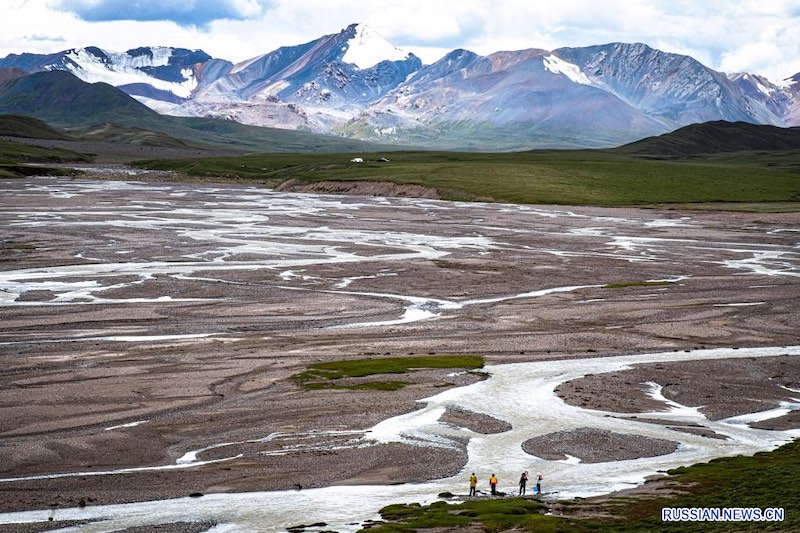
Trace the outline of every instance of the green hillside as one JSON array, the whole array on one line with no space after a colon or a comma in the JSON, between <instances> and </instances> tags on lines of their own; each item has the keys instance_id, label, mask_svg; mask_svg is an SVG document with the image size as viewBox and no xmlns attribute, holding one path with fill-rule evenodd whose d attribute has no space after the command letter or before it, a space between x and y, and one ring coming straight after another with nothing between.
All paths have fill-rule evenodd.
<instances>
[{"instance_id":1,"label":"green hillside","mask_svg":"<svg viewBox=\"0 0 800 533\"><path fill-rule=\"evenodd\" d=\"M55 125L64 126L111 122L126 125L157 123L161 117L157 113L110 85L103 83L87 84L70 73L63 71L49 71L35 73L9 82L0 97L0 113L25 115L35 117Z\"/></svg>"},{"instance_id":2,"label":"green hillside","mask_svg":"<svg viewBox=\"0 0 800 533\"><path fill-rule=\"evenodd\" d=\"M11 81L18 78L27 76L30 74L22 69L16 68L0 68L0 94L2 94L5 89L5 86Z\"/></svg>"},{"instance_id":3,"label":"green hillside","mask_svg":"<svg viewBox=\"0 0 800 533\"><path fill-rule=\"evenodd\" d=\"M649 156L693 156L702 154L731 153L735 152L800 150L800 128L784 128L767 125L759 125L742 122L716 121L686 126L667 134L647 138L615 149L619 153Z\"/></svg>"},{"instance_id":4,"label":"green hillside","mask_svg":"<svg viewBox=\"0 0 800 533\"><path fill-rule=\"evenodd\" d=\"M30 145L4 139L0 139L0 163L56 163L79 162L86 162L92 160L89 155L58 148L48 148Z\"/></svg>"},{"instance_id":5,"label":"green hillside","mask_svg":"<svg viewBox=\"0 0 800 533\"><path fill-rule=\"evenodd\" d=\"M31 117L18 115L0 115L0 136L20 137L29 138L55 140L72 140L70 136L51 127L42 121Z\"/></svg>"},{"instance_id":6,"label":"green hillside","mask_svg":"<svg viewBox=\"0 0 800 533\"><path fill-rule=\"evenodd\" d=\"M91 161L91 156L64 149L33 146L4 139L0 139L0 178L16 178L37 175L63 175L73 173L68 170L44 166L40 164L88 162Z\"/></svg>"},{"instance_id":7,"label":"green hillside","mask_svg":"<svg viewBox=\"0 0 800 533\"><path fill-rule=\"evenodd\" d=\"M87 162L93 160L90 155L62 148L31 145L6 138L0 140L0 178L15 178L38 175L58 175L71 174L70 170L41 166L43 164ZM71 141L73 138L51 127L42 121L29 117L17 115L0 115L0 137L25 138L53 141Z\"/></svg>"},{"instance_id":8,"label":"green hillside","mask_svg":"<svg viewBox=\"0 0 800 533\"><path fill-rule=\"evenodd\" d=\"M179 148L208 147L199 144L175 138L163 133L135 127L127 127L111 123L104 123L90 126L74 127L66 131L84 141L91 141L130 144L136 146L146 146Z\"/></svg>"}]
</instances>

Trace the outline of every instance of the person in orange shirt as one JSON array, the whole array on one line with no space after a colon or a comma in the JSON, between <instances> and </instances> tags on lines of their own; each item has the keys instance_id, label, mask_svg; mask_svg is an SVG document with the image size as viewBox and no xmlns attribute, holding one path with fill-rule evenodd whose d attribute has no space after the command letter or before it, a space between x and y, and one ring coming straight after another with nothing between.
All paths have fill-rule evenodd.
<instances>
[{"instance_id":1,"label":"person in orange shirt","mask_svg":"<svg viewBox=\"0 0 800 533\"><path fill-rule=\"evenodd\" d=\"M493 473L490 478L489 482L491 489L491 494L496 496L497 492L496 488L498 482L497 478L494 473Z\"/></svg>"}]
</instances>

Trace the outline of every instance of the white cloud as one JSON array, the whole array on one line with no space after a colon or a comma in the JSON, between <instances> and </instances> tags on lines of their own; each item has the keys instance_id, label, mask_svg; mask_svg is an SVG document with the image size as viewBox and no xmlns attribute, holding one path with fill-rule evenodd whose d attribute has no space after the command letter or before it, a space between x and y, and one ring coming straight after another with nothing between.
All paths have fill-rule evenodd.
<instances>
[{"instance_id":1,"label":"white cloud","mask_svg":"<svg viewBox=\"0 0 800 533\"><path fill-rule=\"evenodd\" d=\"M256 0L138 0L134 2L114 0L52 0L48 3L52 8L73 14L86 21L97 22L126 20L143 21L171 21L182 26L196 26L205 27L211 22L221 19L246 19L258 16L263 11L263 4Z\"/></svg>"},{"instance_id":2,"label":"white cloud","mask_svg":"<svg viewBox=\"0 0 800 533\"><path fill-rule=\"evenodd\" d=\"M0 54L28 52L53 52L64 48L94 45L118 51L145 45L165 45L204 49L209 54L236 62L272 51L280 46L297 45L340 30L354 22L365 22L393 43L420 56L426 62L432 62L454 48L466 48L484 55L501 50L582 46L612 42L642 42L665 51L690 55L712 68L727 71L750 71L777 80L800 72L800 0L742 1L706 0L563 0L556 2L532 2L528 0L382 0L229 0L225 2L237 15L226 19L211 20L204 27L167 21L110 21L88 22L72 14L53 10L55 0L15 1L4 14L4 31L0 39ZM202 4L202 0L180 0L185 3ZM40 40L52 34L54 41Z\"/></svg>"}]
</instances>

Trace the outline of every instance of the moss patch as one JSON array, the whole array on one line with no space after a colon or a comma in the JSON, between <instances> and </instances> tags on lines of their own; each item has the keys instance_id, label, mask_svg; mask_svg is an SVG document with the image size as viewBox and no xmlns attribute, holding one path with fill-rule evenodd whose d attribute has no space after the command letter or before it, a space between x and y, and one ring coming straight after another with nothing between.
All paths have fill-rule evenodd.
<instances>
[{"instance_id":1,"label":"moss patch","mask_svg":"<svg viewBox=\"0 0 800 533\"><path fill-rule=\"evenodd\" d=\"M361 378L375 375L392 374L402 374L418 369L445 368L461 368L470 369L481 368L484 363L483 358L476 356L465 356L443 355L435 356L381 358L360 359L315 363L309 365L305 371L294 375L292 379L297 383L308 390L333 389L366 390L397 390L408 384L403 381L372 381L355 384L338 384L334 381L344 378Z\"/></svg>"}]
</instances>

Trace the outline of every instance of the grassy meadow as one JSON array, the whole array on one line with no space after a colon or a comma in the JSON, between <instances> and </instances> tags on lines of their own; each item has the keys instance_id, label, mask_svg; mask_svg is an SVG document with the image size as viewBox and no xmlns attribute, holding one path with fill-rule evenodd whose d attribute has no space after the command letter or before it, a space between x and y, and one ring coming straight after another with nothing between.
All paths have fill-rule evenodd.
<instances>
[{"instance_id":1,"label":"grassy meadow","mask_svg":"<svg viewBox=\"0 0 800 533\"><path fill-rule=\"evenodd\" d=\"M496 201L525 204L595 205L606 206L715 203L720 204L748 204L771 202L790 204L800 201L800 152L741 153L679 159L642 157L609 150L577 150L573 151L541 151L508 153L396 152L361 154L257 154L234 157L140 161L135 163L138 167L173 171L200 178L262 181L273 186L289 180L304 183L326 181L384 181L399 184L413 184L437 189L444 199ZM363 157L364 163L349 162L354 157Z\"/></svg>"}]
</instances>

